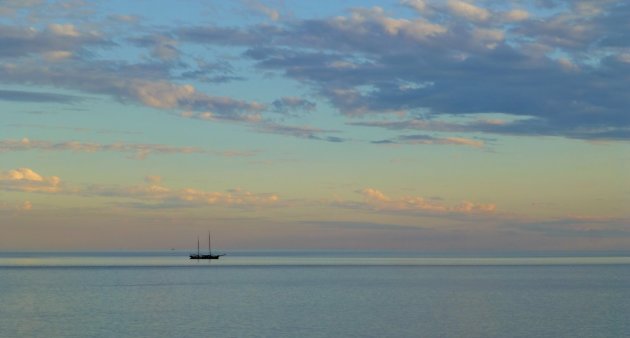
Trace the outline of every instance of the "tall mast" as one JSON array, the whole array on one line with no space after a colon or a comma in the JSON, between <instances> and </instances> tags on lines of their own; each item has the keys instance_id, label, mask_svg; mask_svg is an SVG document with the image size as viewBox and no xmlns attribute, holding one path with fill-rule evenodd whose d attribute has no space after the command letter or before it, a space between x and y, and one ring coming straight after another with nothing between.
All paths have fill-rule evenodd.
<instances>
[{"instance_id":1,"label":"tall mast","mask_svg":"<svg viewBox=\"0 0 630 338\"><path fill-rule=\"evenodd\" d=\"M210 230L209 233L209 253L211 256L211 245Z\"/></svg>"}]
</instances>

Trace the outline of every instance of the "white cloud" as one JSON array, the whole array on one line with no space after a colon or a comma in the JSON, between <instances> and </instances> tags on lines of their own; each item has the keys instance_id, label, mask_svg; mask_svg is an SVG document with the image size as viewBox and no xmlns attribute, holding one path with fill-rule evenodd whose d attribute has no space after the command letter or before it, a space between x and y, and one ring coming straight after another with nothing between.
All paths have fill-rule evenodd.
<instances>
[{"instance_id":1,"label":"white cloud","mask_svg":"<svg viewBox=\"0 0 630 338\"><path fill-rule=\"evenodd\" d=\"M153 83L144 81L136 83L133 86L136 95L141 102L149 106L157 108L173 108L178 106L181 101L188 101L193 99L195 94L195 88L191 85L177 85L166 82L159 82Z\"/></svg>"},{"instance_id":2,"label":"white cloud","mask_svg":"<svg viewBox=\"0 0 630 338\"><path fill-rule=\"evenodd\" d=\"M452 13L458 16L466 18L475 21L487 21L490 17L490 12L487 10L464 1L456 0L449 0L447 4Z\"/></svg>"},{"instance_id":3,"label":"white cloud","mask_svg":"<svg viewBox=\"0 0 630 338\"><path fill-rule=\"evenodd\" d=\"M73 56L73 53L69 51L48 51L50 52L45 52L42 54L44 58L48 61L58 61L63 60L69 58Z\"/></svg>"},{"instance_id":4,"label":"white cloud","mask_svg":"<svg viewBox=\"0 0 630 338\"><path fill-rule=\"evenodd\" d=\"M4 172L0 172L0 181L2 189L7 190L29 192L40 192L55 193L61 191L61 179L56 176L45 177L29 168L20 168L9 170Z\"/></svg>"},{"instance_id":5,"label":"white cloud","mask_svg":"<svg viewBox=\"0 0 630 338\"><path fill-rule=\"evenodd\" d=\"M254 11L262 14L267 17L272 21L276 21L280 19L280 15L279 11L266 5L259 1L253 0L249 0L245 3L250 7L250 9Z\"/></svg>"},{"instance_id":6,"label":"white cloud","mask_svg":"<svg viewBox=\"0 0 630 338\"><path fill-rule=\"evenodd\" d=\"M475 140L466 138L454 137L448 137L444 139L443 143L448 144L465 145L480 148L484 146L484 142L479 140Z\"/></svg>"},{"instance_id":7,"label":"white cloud","mask_svg":"<svg viewBox=\"0 0 630 338\"><path fill-rule=\"evenodd\" d=\"M419 13L422 13L427 10L428 6L425 0L401 0L401 4L405 5L415 10Z\"/></svg>"},{"instance_id":8,"label":"white cloud","mask_svg":"<svg viewBox=\"0 0 630 338\"><path fill-rule=\"evenodd\" d=\"M510 22L514 22L523 21L528 19L530 15L528 11L521 9L513 9L503 14L504 17L506 21Z\"/></svg>"},{"instance_id":9,"label":"white cloud","mask_svg":"<svg viewBox=\"0 0 630 338\"><path fill-rule=\"evenodd\" d=\"M54 34L59 36L70 37L77 37L81 35L74 25L70 24L52 24L48 25L48 30Z\"/></svg>"},{"instance_id":10,"label":"white cloud","mask_svg":"<svg viewBox=\"0 0 630 338\"><path fill-rule=\"evenodd\" d=\"M384 10L378 6L370 9L353 9L351 17L336 17L330 22L339 29L356 34L368 34L371 27L374 23L378 24L383 32L393 36L398 35L421 41L433 36L447 32L447 28L439 24L430 22L423 19L418 19L412 20L395 18L387 16Z\"/></svg>"},{"instance_id":11,"label":"white cloud","mask_svg":"<svg viewBox=\"0 0 630 338\"><path fill-rule=\"evenodd\" d=\"M39 182L43 181L43 177L32 170L28 168L17 168L19 169L10 170L2 175L0 177L6 180L15 181L32 181Z\"/></svg>"},{"instance_id":12,"label":"white cloud","mask_svg":"<svg viewBox=\"0 0 630 338\"><path fill-rule=\"evenodd\" d=\"M496 48L498 43L504 40L505 36L503 30L497 29L477 28L473 30L473 36L478 43L482 44L487 48L492 49Z\"/></svg>"}]
</instances>

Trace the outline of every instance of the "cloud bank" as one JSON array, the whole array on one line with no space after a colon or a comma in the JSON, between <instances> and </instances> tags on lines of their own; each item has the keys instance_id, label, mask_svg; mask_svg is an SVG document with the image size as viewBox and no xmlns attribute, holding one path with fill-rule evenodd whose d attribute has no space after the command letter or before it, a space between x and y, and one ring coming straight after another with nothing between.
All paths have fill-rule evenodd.
<instances>
[{"instance_id":1,"label":"cloud bank","mask_svg":"<svg viewBox=\"0 0 630 338\"><path fill-rule=\"evenodd\" d=\"M151 27L142 25L137 19L124 21L126 25L137 29L131 36L111 25L121 20L87 18L83 21L72 20L71 6L57 21L45 21L34 28L19 22L17 13L22 10L42 20L42 13L52 4L28 5L4 5L3 11L9 15L0 28L0 77L5 84L23 84L60 87L88 93L109 95L123 102L139 104L158 109L183 111L182 116L231 122L277 123L268 113L310 111L319 108L314 102L291 96L273 98L266 103L203 92L195 84L181 83L181 79L203 82L232 78L248 81L251 75L237 71L226 58L190 56L189 48L226 48L240 52L233 57L252 64L260 74L274 73L300 84L315 97L326 100L342 115L360 119L369 117L376 128L380 117L408 116L397 122L400 129L415 129L421 116L437 123L445 117L464 117L501 113L515 118L501 125L466 124L459 127L462 131L526 136L549 135L591 140L630 140L630 98L626 93L630 68L630 27L625 19L630 13L630 4L623 1L508 1L499 5L495 2L405 0L400 2L409 11L400 14L381 7L348 9L343 15L283 20L278 10L256 1L247 2L250 9L267 17L264 22L228 27L216 24ZM69 102L73 97L2 90L0 97L6 100L52 101ZM131 46L143 49L148 59L111 59L94 57L101 51L108 49L124 50ZM115 18L133 18L118 12ZM269 126L252 130L268 130Z\"/></svg>"},{"instance_id":2,"label":"cloud bank","mask_svg":"<svg viewBox=\"0 0 630 338\"><path fill-rule=\"evenodd\" d=\"M19 168L0 172L0 190L9 191L16 191L34 193L43 193L99 197L113 197L140 201L142 207L166 208L179 207L208 206L216 206L246 208L268 207L276 205L280 199L277 194L269 193L254 193L238 188L220 192L204 190L190 187L181 189L176 189L165 186L160 176L148 176L145 180L145 184L132 186L100 185L96 184L79 186L73 186L62 184L61 179L57 176L46 177L29 168ZM29 210L32 205L21 205ZM138 204L124 204L120 205L133 206L138 206Z\"/></svg>"}]
</instances>

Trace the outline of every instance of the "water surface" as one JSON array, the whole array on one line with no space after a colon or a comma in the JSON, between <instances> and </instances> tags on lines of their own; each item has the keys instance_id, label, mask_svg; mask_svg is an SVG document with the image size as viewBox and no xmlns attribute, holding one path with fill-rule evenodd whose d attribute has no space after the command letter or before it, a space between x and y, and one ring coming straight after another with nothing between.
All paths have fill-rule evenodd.
<instances>
[{"instance_id":1,"label":"water surface","mask_svg":"<svg viewBox=\"0 0 630 338\"><path fill-rule=\"evenodd\" d=\"M627 257L433 257L394 253L329 253L251 252L231 253L217 261L190 261L181 251L159 253L1 253L0 261L0 336L9 337L630 337L630 264Z\"/></svg>"}]
</instances>

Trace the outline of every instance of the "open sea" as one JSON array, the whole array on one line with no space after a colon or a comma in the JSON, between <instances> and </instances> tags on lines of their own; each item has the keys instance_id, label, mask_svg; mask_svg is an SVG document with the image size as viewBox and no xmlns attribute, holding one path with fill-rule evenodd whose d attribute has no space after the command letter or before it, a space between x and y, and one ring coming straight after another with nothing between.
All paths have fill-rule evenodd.
<instances>
[{"instance_id":1,"label":"open sea","mask_svg":"<svg viewBox=\"0 0 630 338\"><path fill-rule=\"evenodd\" d=\"M188 259L188 252L167 251L163 252L0 252L0 338L35 337L315 337L564 337L605 338L630 337L630 255L606 255L592 256L566 255L555 257L546 255L499 257L428 256L410 253L358 252L231 252L217 261L197 261Z\"/></svg>"}]
</instances>

